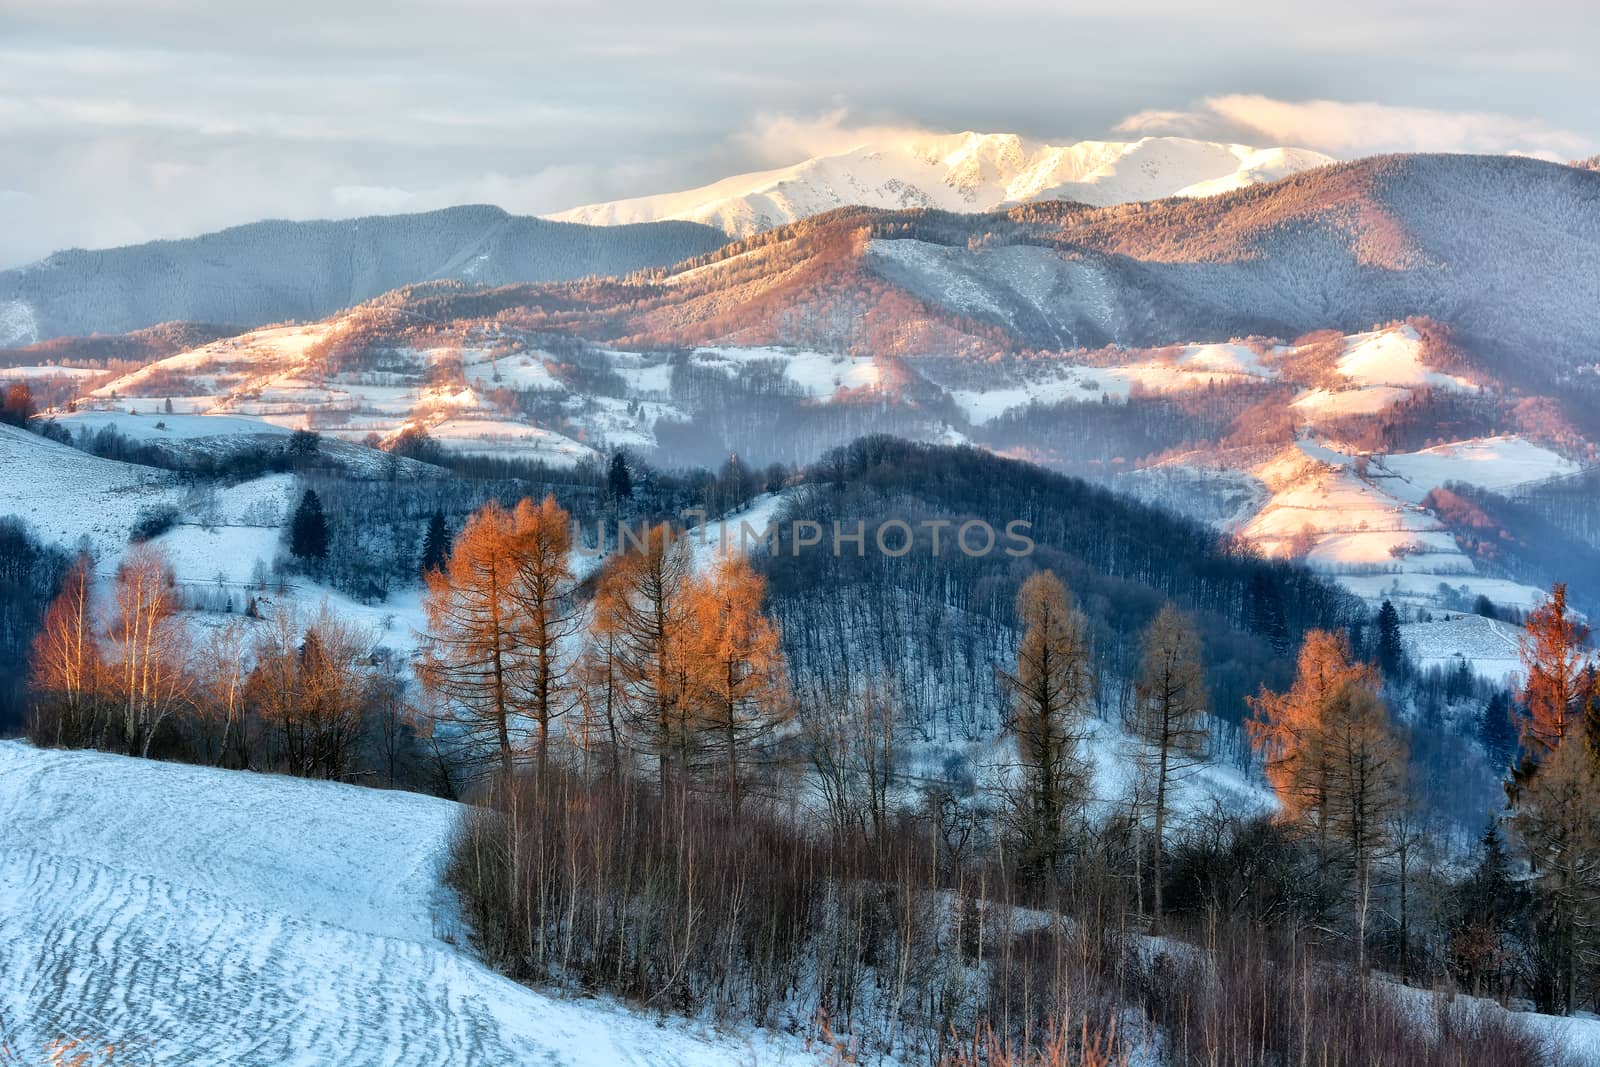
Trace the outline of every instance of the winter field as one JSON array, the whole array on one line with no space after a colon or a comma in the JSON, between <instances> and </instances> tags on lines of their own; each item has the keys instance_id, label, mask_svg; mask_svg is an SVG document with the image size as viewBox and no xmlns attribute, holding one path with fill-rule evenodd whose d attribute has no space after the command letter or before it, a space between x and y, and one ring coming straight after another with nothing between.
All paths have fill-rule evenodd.
<instances>
[{"instance_id":1,"label":"winter field","mask_svg":"<svg viewBox=\"0 0 1600 1067\"><path fill-rule=\"evenodd\" d=\"M459 806L419 795L78 752L41 751L19 742L0 742L0 1064L420 1065L546 1064L681 1067L815 1062L800 1040L761 1032L731 1035L679 1020L665 1022L607 1001L562 999L522 987L474 961L438 876Z\"/></svg>"}]
</instances>

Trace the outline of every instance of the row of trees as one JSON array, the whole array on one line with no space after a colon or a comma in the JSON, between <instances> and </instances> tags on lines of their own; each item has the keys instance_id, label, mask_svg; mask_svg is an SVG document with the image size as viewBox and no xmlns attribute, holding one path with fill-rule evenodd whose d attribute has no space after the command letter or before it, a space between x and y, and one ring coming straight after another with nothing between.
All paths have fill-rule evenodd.
<instances>
[{"instance_id":1,"label":"row of trees","mask_svg":"<svg viewBox=\"0 0 1600 1067\"><path fill-rule=\"evenodd\" d=\"M540 774L548 770L554 726L571 718L567 733L588 762L617 775L627 765L653 763L662 786L676 780L713 781L737 807L775 734L792 715L777 630L763 612L764 582L741 556L725 554L702 573L695 568L690 540L662 523L631 536L594 578L588 610L580 607L572 564L570 515L548 496L540 504L526 498L510 511L492 502L469 518L443 566L428 573L425 606L429 627L418 676L448 734L462 742L463 761L490 752L503 775L512 772L520 753L529 752Z\"/></svg>"},{"instance_id":2,"label":"row of trees","mask_svg":"<svg viewBox=\"0 0 1600 1067\"><path fill-rule=\"evenodd\" d=\"M214 766L280 770L301 776L336 779L371 775L390 784L429 785L433 780L419 762L418 739L426 735L406 700L402 664L377 649L374 637L325 606L309 618L282 607L257 620L234 614L200 629L180 613L185 604L168 562L157 548L138 544L129 551L112 578L110 604L98 604L91 560L81 555L69 569L33 643L30 680L33 702L29 732L35 743L181 758Z\"/></svg>"}]
</instances>

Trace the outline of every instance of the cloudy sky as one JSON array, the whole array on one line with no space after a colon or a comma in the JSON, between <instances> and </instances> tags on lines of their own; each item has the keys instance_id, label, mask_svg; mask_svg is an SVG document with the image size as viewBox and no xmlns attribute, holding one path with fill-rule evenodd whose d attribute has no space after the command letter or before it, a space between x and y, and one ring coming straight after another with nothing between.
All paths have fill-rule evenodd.
<instances>
[{"instance_id":1,"label":"cloudy sky","mask_svg":"<svg viewBox=\"0 0 1600 1067\"><path fill-rule=\"evenodd\" d=\"M262 217L329 217L487 201L530 214L695 184L849 145L873 128L1005 131L1052 142L1169 133L1311 147L1344 157L1391 150L1522 151L1563 159L1600 153L1600 7L1584 0L1291 3L1259 0L981 0L842 0L551 4L522 0L0 0L0 268L65 246L96 247L199 232Z\"/></svg>"}]
</instances>

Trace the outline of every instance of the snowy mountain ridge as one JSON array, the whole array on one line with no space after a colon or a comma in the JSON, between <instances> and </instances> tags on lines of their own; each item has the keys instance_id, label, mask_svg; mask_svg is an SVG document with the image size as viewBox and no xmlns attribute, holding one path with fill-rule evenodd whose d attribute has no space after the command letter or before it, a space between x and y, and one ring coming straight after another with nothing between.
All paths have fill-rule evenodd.
<instances>
[{"instance_id":1,"label":"snowy mountain ridge","mask_svg":"<svg viewBox=\"0 0 1600 1067\"><path fill-rule=\"evenodd\" d=\"M1285 147L1260 148L1171 137L1147 138L1132 142L1086 141L1054 146L1010 134L969 132L868 142L841 153L813 157L788 167L733 176L694 189L582 206L548 216L554 220L609 225L669 220L700 221L739 238L848 204L889 209L928 208L957 212L982 212L1033 200L1065 199L1099 206L1177 196L1208 196L1269 181L1334 162L1333 158L1305 149Z\"/></svg>"}]
</instances>

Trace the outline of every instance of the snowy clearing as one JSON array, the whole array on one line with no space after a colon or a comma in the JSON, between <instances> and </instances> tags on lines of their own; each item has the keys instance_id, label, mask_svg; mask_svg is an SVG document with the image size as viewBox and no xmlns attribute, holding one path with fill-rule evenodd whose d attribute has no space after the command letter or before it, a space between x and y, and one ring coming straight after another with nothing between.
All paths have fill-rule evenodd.
<instances>
[{"instance_id":1,"label":"snowy clearing","mask_svg":"<svg viewBox=\"0 0 1600 1067\"><path fill-rule=\"evenodd\" d=\"M678 1020L659 1021L606 1001L560 999L515 984L474 961L465 951L438 873L458 805L412 794L146 761L97 753L41 751L19 742L0 742L0 1027L19 1062L77 1062L205 1065L464 1065L532 1063L569 1065L730 1065L814 1062L797 1039L762 1032L735 1038Z\"/></svg>"}]
</instances>

